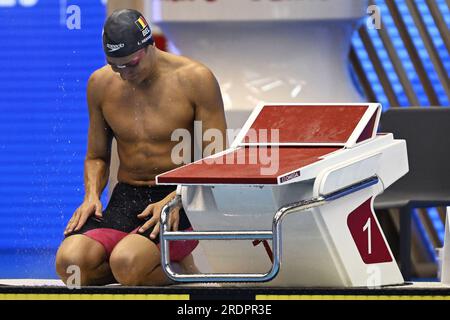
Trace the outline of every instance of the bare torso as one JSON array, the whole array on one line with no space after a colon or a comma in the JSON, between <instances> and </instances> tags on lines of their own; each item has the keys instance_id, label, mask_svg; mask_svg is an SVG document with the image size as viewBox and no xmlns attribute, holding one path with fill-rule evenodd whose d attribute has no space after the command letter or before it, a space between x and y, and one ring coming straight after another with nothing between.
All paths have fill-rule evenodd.
<instances>
[{"instance_id":1,"label":"bare torso","mask_svg":"<svg viewBox=\"0 0 450 320\"><path fill-rule=\"evenodd\" d=\"M156 175L176 167L171 158L171 150L179 141L171 141L172 132L176 129L181 128L188 129L192 134L195 112L195 107L186 94L186 84L184 80L184 75L192 66L193 62L189 59L163 53L165 57L164 64L158 77L145 86L134 86L130 83L121 79L119 75L113 72L108 66L104 67L104 76L107 80L107 86L104 91L101 107L104 118L111 129L116 139L120 163L118 173L118 181L129 183L134 185L153 184Z\"/></svg>"}]
</instances>

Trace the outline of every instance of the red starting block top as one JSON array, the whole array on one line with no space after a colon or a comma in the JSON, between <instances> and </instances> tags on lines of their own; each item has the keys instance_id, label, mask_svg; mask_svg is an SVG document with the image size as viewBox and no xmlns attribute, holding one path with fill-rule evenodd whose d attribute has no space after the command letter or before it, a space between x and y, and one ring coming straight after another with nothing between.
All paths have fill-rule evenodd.
<instances>
[{"instance_id":1,"label":"red starting block top","mask_svg":"<svg viewBox=\"0 0 450 320\"><path fill-rule=\"evenodd\" d=\"M198 161L160 175L157 178L157 184L260 184L278 184L278 178L280 178L280 182L285 182L300 175L300 168L315 162L322 156L340 149L335 147L284 147L280 148L274 147L243 147L221 155Z\"/></svg>"},{"instance_id":2,"label":"red starting block top","mask_svg":"<svg viewBox=\"0 0 450 320\"><path fill-rule=\"evenodd\" d=\"M319 161L321 157L345 147L350 148L356 144L375 136L381 109L379 104L323 104L317 105L308 104L304 105L266 105L257 107L249 118L230 149L225 152L201 160L167 172L156 177L157 184L278 184L286 182L301 175L301 168ZM271 133L272 129L276 129L278 136Z\"/></svg>"},{"instance_id":3,"label":"red starting block top","mask_svg":"<svg viewBox=\"0 0 450 320\"><path fill-rule=\"evenodd\" d=\"M236 139L237 145L260 145L264 144L285 145L323 145L348 146L375 136L380 108L373 104L350 105L336 104L313 105L307 104L305 105L266 105L257 107L252 113ZM278 131L278 136L272 134L274 130Z\"/></svg>"}]
</instances>

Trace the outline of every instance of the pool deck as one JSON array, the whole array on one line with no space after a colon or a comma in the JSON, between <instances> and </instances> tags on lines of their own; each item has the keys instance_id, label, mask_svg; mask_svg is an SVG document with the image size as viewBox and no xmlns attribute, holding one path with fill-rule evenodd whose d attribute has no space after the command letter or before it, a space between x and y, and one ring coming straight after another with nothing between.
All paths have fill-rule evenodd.
<instances>
[{"instance_id":1,"label":"pool deck","mask_svg":"<svg viewBox=\"0 0 450 320\"><path fill-rule=\"evenodd\" d=\"M86 287L71 289L67 288L60 280L46 279L0 279L0 300L250 300L379 300L450 300L450 286L439 282L409 282L402 285L380 287L376 288L357 288L305 287L300 288L278 287L266 287L243 284L228 284L224 285L215 283L203 284L185 284L155 287L128 287L117 285Z\"/></svg>"}]
</instances>

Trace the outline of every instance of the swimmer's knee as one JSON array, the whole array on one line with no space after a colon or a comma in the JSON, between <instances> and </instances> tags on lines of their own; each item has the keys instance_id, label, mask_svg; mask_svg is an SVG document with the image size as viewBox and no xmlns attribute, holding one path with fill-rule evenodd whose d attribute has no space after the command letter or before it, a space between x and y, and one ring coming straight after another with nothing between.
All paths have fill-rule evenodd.
<instances>
[{"instance_id":1,"label":"swimmer's knee","mask_svg":"<svg viewBox=\"0 0 450 320\"><path fill-rule=\"evenodd\" d=\"M127 252L122 250L116 250L112 252L112 253L109 261L112 273L119 283L123 285L130 286L137 286L141 284L141 280L140 269L137 265L138 261L138 258L135 253L131 252Z\"/></svg>"},{"instance_id":2,"label":"swimmer's knee","mask_svg":"<svg viewBox=\"0 0 450 320\"><path fill-rule=\"evenodd\" d=\"M63 241L57 252L56 257L56 263L59 268L66 266L72 265L76 265L80 267L80 268L89 267L89 265L98 264L102 259L103 254L95 248L93 248L89 245L90 243L85 241L85 239L81 238L76 238L73 236Z\"/></svg>"},{"instance_id":3,"label":"swimmer's knee","mask_svg":"<svg viewBox=\"0 0 450 320\"><path fill-rule=\"evenodd\" d=\"M56 272L65 283L67 279L72 274L75 269L79 270L82 276L82 279L86 279L90 271L98 267L105 259L103 252L100 251L95 248L90 248L87 246L85 241L76 241L77 239L66 238L57 251L55 262Z\"/></svg>"},{"instance_id":4,"label":"swimmer's knee","mask_svg":"<svg viewBox=\"0 0 450 320\"><path fill-rule=\"evenodd\" d=\"M161 276L156 275L154 278L151 273L156 269L160 268L160 264L159 260L155 261L142 256L136 251L116 250L112 252L109 262L111 270L116 280L122 285L126 286L161 285Z\"/></svg>"}]
</instances>

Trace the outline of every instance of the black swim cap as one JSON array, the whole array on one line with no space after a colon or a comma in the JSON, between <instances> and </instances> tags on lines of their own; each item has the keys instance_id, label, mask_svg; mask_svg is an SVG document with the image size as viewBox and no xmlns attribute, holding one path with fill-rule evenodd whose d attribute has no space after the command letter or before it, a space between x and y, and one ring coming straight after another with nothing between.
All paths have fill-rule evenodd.
<instances>
[{"instance_id":1,"label":"black swim cap","mask_svg":"<svg viewBox=\"0 0 450 320\"><path fill-rule=\"evenodd\" d=\"M103 30L103 46L105 54L110 57L124 57L132 54L138 50L154 43L150 27L142 14L135 10L129 9L115 10L107 19L105 22Z\"/></svg>"}]
</instances>

